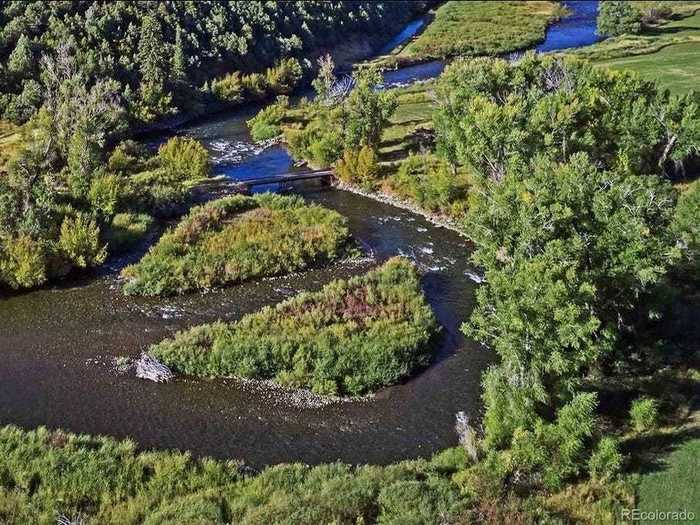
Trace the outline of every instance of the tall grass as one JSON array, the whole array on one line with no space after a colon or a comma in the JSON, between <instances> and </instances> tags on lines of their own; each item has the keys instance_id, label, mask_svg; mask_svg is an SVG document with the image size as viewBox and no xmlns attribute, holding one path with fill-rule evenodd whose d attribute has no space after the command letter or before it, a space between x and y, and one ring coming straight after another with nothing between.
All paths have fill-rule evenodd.
<instances>
[{"instance_id":1,"label":"tall grass","mask_svg":"<svg viewBox=\"0 0 700 525\"><path fill-rule=\"evenodd\" d=\"M270 379L287 386L312 388L317 393L358 395L395 383L429 361L430 353L427 344L437 327L434 317L422 294L418 275L412 263L396 257L368 274L347 280L336 280L315 293L303 293L277 305L246 316L232 324L217 323L193 328L150 348L150 353L180 373L206 377L225 376Z\"/></svg>"},{"instance_id":2,"label":"tall grass","mask_svg":"<svg viewBox=\"0 0 700 525\"><path fill-rule=\"evenodd\" d=\"M231 196L194 208L177 227L165 234L138 264L126 268L122 274L128 279L123 289L127 294L150 295L171 295L244 281L252 278L287 273L305 268L312 263L339 258L350 239L345 219L340 214L317 205L306 204L302 198L265 194L256 197Z\"/></svg>"}]
</instances>

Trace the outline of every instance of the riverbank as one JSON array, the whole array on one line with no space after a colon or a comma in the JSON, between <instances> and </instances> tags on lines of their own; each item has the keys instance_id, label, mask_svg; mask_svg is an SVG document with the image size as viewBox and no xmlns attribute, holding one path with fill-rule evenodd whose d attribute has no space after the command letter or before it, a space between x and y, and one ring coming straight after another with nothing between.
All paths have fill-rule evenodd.
<instances>
[{"instance_id":1,"label":"riverbank","mask_svg":"<svg viewBox=\"0 0 700 525\"><path fill-rule=\"evenodd\" d=\"M466 236L463 228L456 219L443 215L433 213L421 208L414 202L410 201L380 190L365 190L359 186L337 180L333 184L337 189L348 192L402 209L423 217L432 224L438 227L447 229L457 233L462 236Z\"/></svg>"}]
</instances>

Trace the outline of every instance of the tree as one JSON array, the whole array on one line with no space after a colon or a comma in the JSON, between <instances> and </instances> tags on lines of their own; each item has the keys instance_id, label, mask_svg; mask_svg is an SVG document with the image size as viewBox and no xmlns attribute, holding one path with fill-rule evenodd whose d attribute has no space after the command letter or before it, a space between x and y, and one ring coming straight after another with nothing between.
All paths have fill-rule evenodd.
<instances>
[{"instance_id":1,"label":"tree","mask_svg":"<svg viewBox=\"0 0 700 525\"><path fill-rule=\"evenodd\" d=\"M25 78L32 73L34 60L31 43L27 35L23 34L18 40L15 47L8 58L7 65L7 71L11 74L18 80Z\"/></svg>"},{"instance_id":2,"label":"tree","mask_svg":"<svg viewBox=\"0 0 700 525\"><path fill-rule=\"evenodd\" d=\"M170 107L171 95L165 91L166 69L167 62L163 42L163 36L160 23L154 15L148 14L143 18L136 58L138 63L141 78L140 89L141 101L143 105L140 117L147 121L167 113Z\"/></svg>"},{"instance_id":3,"label":"tree","mask_svg":"<svg viewBox=\"0 0 700 525\"><path fill-rule=\"evenodd\" d=\"M572 57L540 56L528 53L522 60L512 64L500 59L485 58L457 61L449 66L441 77L436 89L438 108L435 120L438 150L450 163L468 166L497 180L501 179L511 166L525 164L540 153L564 163L577 153L584 152L604 167L626 169L636 173L666 173L673 164L682 168L684 159L696 151L700 142L700 109L692 96L674 97L633 73L608 71Z\"/></svg>"},{"instance_id":4,"label":"tree","mask_svg":"<svg viewBox=\"0 0 700 525\"><path fill-rule=\"evenodd\" d=\"M517 428L527 428L539 418L546 418L570 399L584 374L612 353L618 334L633 323L635 310L679 256L671 226L676 194L668 182L656 176L634 176L622 170L608 171L597 168L585 154L575 154L564 164L542 157L530 165L509 168L500 181L482 176L473 192L465 226L476 247L471 259L485 270L486 284L477 290L477 306L464 329L467 334L491 347L501 358L501 364L494 366L484 378L485 423L487 444L505 446Z\"/></svg>"},{"instance_id":5,"label":"tree","mask_svg":"<svg viewBox=\"0 0 700 525\"><path fill-rule=\"evenodd\" d=\"M183 48L182 37L182 32L179 24L176 28L175 39L172 58L171 77L175 83L184 83L187 79L187 73L185 53Z\"/></svg>"},{"instance_id":6,"label":"tree","mask_svg":"<svg viewBox=\"0 0 700 525\"><path fill-rule=\"evenodd\" d=\"M335 65L332 57L329 53L318 58L317 62L318 66L318 70L317 77L312 81L312 85L316 93L318 98L321 102L325 102L330 95L332 88L336 81L334 70L335 70Z\"/></svg>"},{"instance_id":7,"label":"tree","mask_svg":"<svg viewBox=\"0 0 700 525\"><path fill-rule=\"evenodd\" d=\"M598 34L605 37L612 37L627 34L636 34L640 32L642 15L629 1L619 0L605 0L600 2L597 20Z\"/></svg>"},{"instance_id":8,"label":"tree","mask_svg":"<svg viewBox=\"0 0 700 525\"><path fill-rule=\"evenodd\" d=\"M373 68L360 70L355 77L355 86L344 104L346 113L345 132L345 146L349 149L357 149L366 145L374 149L378 146L382 130L397 107L396 93L386 90L378 90L377 86L381 83L382 79L380 72Z\"/></svg>"}]
</instances>

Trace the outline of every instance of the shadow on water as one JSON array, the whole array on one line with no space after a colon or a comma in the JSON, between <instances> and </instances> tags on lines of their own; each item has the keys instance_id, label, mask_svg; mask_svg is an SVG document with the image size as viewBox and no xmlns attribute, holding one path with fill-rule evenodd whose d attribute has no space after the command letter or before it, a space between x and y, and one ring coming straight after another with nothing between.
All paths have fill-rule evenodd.
<instances>
[{"instance_id":1,"label":"shadow on water","mask_svg":"<svg viewBox=\"0 0 700 525\"><path fill-rule=\"evenodd\" d=\"M224 458L242 458L256 466L287 461L321 462L339 460L355 463L386 463L408 457L425 456L455 443L454 414L462 409L477 419L480 408L480 375L493 356L461 335L460 328L473 306L474 283L467 278L469 248L465 240L454 232L434 226L418 215L353 194L321 187L317 182L304 182L292 187L309 199L334 209L347 217L352 234L374 254L374 260L358 264L340 264L285 277L262 280L208 293L161 299L123 297L117 271L148 247L111 262L105 272L83 275L55 286L0 298L0 424L12 423L31 428L41 425L75 431L134 438L143 447L190 449L193 453ZM435 359L429 368L403 383L383 390L369 400L335 404L317 408L302 408L258 385L231 380L194 380L180 377L168 384L155 384L114 372L115 357L136 356L153 343L188 327L217 320L230 321L303 290L316 290L332 279L358 274L394 255L403 255L415 261L424 272L423 285L428 299L444 330L435 343ZM215 174L238 180L284 173L296 169L284 147L261 148L252 144L244 123L258 109L253 106L195 123L179 132L199 138L211 152ZM404 82L437 76L444 66L438 62L387 73L388 82ZM271 185L261 190L290 191L288 186Z\"/></svg>"}]
</instances>

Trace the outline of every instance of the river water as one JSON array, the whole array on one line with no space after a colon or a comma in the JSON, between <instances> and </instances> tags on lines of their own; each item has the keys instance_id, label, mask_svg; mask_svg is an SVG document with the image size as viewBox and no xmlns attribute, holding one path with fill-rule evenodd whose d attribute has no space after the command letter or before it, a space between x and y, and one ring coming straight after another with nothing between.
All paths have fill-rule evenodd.
<instances>
[{"instance_id":1,"label":"river water","mask_svg":"<svg viewBox=\"0 0 700 525\"><path fill-rule=\"evenodd\" d=\"M30 429L43 424L72 431L131 437L143 447L188 449L197 454L226 458L240 458L255 466L287 461L317 462L339 460L355 463L386 463L407 457L426 456L457 441L453 430L455 413L461 409L477 419L479 415L480 375L492 358L491 353L462 337L458 328L471 311L475 284L467 277L469 247L463 238L451 231L431 225L418 215L362 197L307 181L292 188L273 186L262 189L298 192L347 216L352 233L373 256L359 263L342 263L292 276L259 281L212 292L165 299L126 298L121 294L118 271L130 258L111 260L106 269L45 288L0 298L0 424L14 423ZM423 288L444 330L435 345L435 359L431 366L406 382L381 391L372 399L334 404L318 408L301 407L269 389L235 380L196 380L180 377L168 384L156 384L114 371L115 357L135 357L150 344L187 327L219 319L234 320L265 305L275 303L301 290L316 290L332 279L362 273L394 254L412 258L424 272ZM200 138L212 154L215 173L238 180L284 173L294 169L292 160L282 146L261 150L252 145L244 123L256 109L249 108L182 129L182 133ZM391 72L406 79L416 73Z\"/></svg>"}]
</instances>

